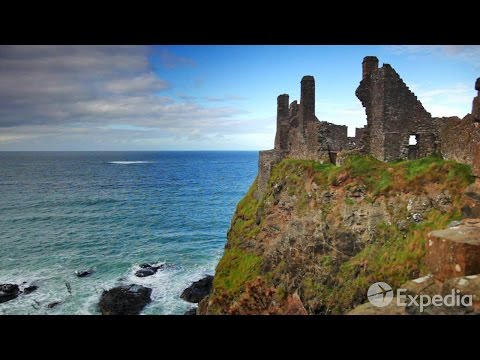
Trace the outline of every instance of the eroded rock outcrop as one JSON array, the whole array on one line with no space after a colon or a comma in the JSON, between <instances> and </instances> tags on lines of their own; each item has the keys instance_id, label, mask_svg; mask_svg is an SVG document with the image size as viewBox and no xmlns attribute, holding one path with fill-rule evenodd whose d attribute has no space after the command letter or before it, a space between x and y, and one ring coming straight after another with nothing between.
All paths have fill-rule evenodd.
<instances>
[{"instance_id":1,"label":"eroded rock outcrop","mask_svg":"<svg viewBox=\"0 0 480 360\"><path fill-rule=\"evenodd\" d=\"M362 79L355 93L366 110L367 126L357 130L354 138L347 137L347 127L320 121L315 115L315 81L313 76L304 76L301 81L301 99L290 103L287 93L277 97L277 130L274 149L260 152L258 176L245 198L239 203L231 224L224 255L217 267L211 294L199 303L199 314L286 314L290 312L316 314L344 313L365 302L368 285L382 280L397 288L408 281L428 274L425 243L429 232L447 228L448 224L461 217L476 217L478 189L466 190L473 182L470 164L480 189L480 142L479 95L473 100L472 114L463 117L433 118L389 63L379 67L377 57L367 55L362 62ZM393 313L416 309L390 309ZM478 78L474 89L480 91ZM464 245L457 248L460 255Z\"/></svg>"},{"instance_id":2,"label":"eroded rock outcrop","mask_svg":"<svg viewBox=\"0 0 480 360\"><path fill-rule=\"evenodd\" d=\"M0 287L0 303L7 302L7 301L15 299L20 294L20 290L18 285L14 284L1 284Z\"/></svg>"},{"instance_id":3,"label":"eroded rock outcrop","mask_svg":"<svg viewBox=\"0 0 480 360\"><path fill-rule=\"evenodd\" d=\"M254 197L255 184L238 206L232 222L224 255L217 267L211 295L199 304L199 314L289 314L289 304L295 303L309 314L330 314L345 313L366 301L366 291L371 284L382 280L397 288L407 281L429 274L425 262L427 236L430 231L443 229L460 215L462 193L473 180L468 166L443 160L437 157L389 164L370 157L352 156L341 167L311 161L287 159L274 166L264 197L259 200Z\"/></svg>"},{"instance_id":4,"label":"eroded rock outcrop","mask_svg":"<svg viewBox=\"0 0 480 360\"><path fill-rule=\"evenodd\" d=\"M213 280L213 276L207 274L207 276L193 283L187 288L183 291L180 297L184 300L193 303L198 303L204 298L210 294L212 287Z\"/></svg>"}]
</instances>

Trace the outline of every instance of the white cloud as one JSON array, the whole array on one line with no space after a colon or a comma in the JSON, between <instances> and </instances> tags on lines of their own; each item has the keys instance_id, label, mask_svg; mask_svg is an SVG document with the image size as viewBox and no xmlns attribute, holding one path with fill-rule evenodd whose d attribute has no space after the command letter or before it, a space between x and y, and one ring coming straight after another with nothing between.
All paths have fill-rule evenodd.
<instances>
[{"instance_id":1,"label":"white cloud","mask_svg":"<svg viewBox=\"0 0 480 360\"><path fill-rule=\"evenodd\" d=\"M186 94L187 98L177 101L161 92L176 84L169 84L153 72L149 62L150 48L143 46L0 46L0 127L1 131L0 146L6 144L20 144L26 148L72 147L87 148L106 146L110 144L132 144L138 147L152 145L172 144L170 139L181 139L181 143L194 147L194 142L203 139L216 141L226 135L247 134L251 131L257 133L268 133L270 123L256 119L238 120L238 116L246 112L228 103L244 99L234 95L193 97ZM166 68L195 65L192 60L177 56L164 48L161 54Z\"/></svg>"},{"instance_id":2,"label":"white cloud","mask_svg":"<svg viewBox=\"0 0 480 360\"><path fill-rule=\"evenodd\" d=\"M165 81L160 79L152 73L144 74L132 78L124 79L112 80L105 83L105 89L110 92L119 94L132 93L143 93L154 92L162 90L168 88L168 83Z\"/></svg>"},{"instance_id":3,"label":"white cloud","mask_svg":"<svg viewBox=\"0 0 480 360\"><path fill-rule=\"evenodd\" d=\"M316 112L317 118L321 121L327 121L339 125L348 125L348 136L355 136L355 128L360 128L367 124L365 110L359 101L351 102L345 102L343 103L326 100L316 101Z\"/></svg>"},{"instance_id":4,"label":"white cloud","mask_svg":"<svg viewBox=\"0 0 480 360\"><path fill-rule=\"evenodd\" d=\"M433 117L456 116L463 118L466 114L464 109L470 109L473 97L471 86L461 83L460 83L448 88L427 88L421 85L416 85L415 89L415 93L425 109L431 113Z\"/></svg>"},{"instance_id":5,"label":"white cloud","mask_svg":"<svg viewBox=\"0 0 480 360\"><path fill-rule=\"evenodd\" d=\"M164 67L170 69L187 66L187 67L191 67L196 65L196 63L191 59L186 57L182 57L177 55L173 53L169 50L165 48L160 51L160 59Z\"/></svg>"},{"instance_id":6,"label":"white cloud","mask_svg":"<svg viewBox=\"0 0 480 360\"><path fill-rule=\"evenodd\" d=\"M455 59L465 61L471 63L476 67L480 67L480 45L391 45L386 47L387 50L397 55L420 55L424 54L429 55L436 55L455 58Z\"/></svg>"}]
</instances>

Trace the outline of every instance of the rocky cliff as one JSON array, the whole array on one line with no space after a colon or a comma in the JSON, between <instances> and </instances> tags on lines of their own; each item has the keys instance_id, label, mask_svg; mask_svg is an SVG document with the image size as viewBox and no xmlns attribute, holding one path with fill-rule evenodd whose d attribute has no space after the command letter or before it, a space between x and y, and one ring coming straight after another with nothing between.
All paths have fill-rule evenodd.
<instances>
[{"instance_id":1,"label":"rocky cliff","mask_svg":"<svg viewBox=\"0 0 480 360\"><path fill-rule=\"evenodd\" d=\"M385 163L368 156L351 155L339 166L307 160L284 159L272 168L265 190L261 198L255 196L256 182L238 205L232 220L224 255L217 266L211 294L199 304L199 314L338 314L345 313L366 301L366 291L373 282L384 281L396 288L408 280L426 275L425 260L427 234L433 230L445 228L452 221L461 218L461 194L473 181L470 166L433 157L416 160Z\"/></svg>"}]
</instances>

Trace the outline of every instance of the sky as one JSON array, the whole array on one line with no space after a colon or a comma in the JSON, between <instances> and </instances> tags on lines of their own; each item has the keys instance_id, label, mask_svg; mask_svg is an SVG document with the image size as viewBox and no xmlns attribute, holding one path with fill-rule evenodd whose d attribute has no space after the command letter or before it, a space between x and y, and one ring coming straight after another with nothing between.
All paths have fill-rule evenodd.
<instances>
[{"instance_id":1,"label":"sky","mask_svg":"<svg viewBox=\"0 0 480 360\"><path fill-rule=\"evenodd\" d=\"M300 80L305 75L314 75L316 83L316 116L320 120L348 126L352 137L356 128L366 125L366 113L354 93L361 79L361 64L364 56L378 56L380 67L384 62L392 65L429 112L434 116L464 116L471 111L475 81L480 75L480 46L414 45L337 46L333 45L281 46L247 45L143 46L0 46L0 151L39 150L264 150L273 148L276 125L276 97L287 92L292 101L300 98Z\"/></svg>"}]
</instances>

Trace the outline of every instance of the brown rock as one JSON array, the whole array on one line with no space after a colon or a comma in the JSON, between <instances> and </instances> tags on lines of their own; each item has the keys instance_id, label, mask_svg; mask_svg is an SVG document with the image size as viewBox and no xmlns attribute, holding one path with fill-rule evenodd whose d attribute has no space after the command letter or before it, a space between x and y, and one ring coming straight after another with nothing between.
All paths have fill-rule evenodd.
<instances>
[{"instance_id":1,"label":"brown rock","mask_svg":"<svg viewBox=\"0 0 480 360\"><path fill-rule=\"evenodd\" d=\"M354 308L354 309L347 313L347 315L408 315L405 311L405 306L398 306L396 297L392 297L392 302L388 305L384 307L378 307L374 305L369 302L365 303Z\"/></svg>"},{"instance_id":2,"label":"brown rock","mask_svg":"<svg viewBox=\"0 0 480 360\"><path fill-rule=\"evenodd\" d=\"M284 313L282 314L287 315L308 315L308 314L299 296L296 293L288 297L287 302L287 307Z\"/></svg>"},{"instance_id":3,"label":"brown rock","mask_svg":"<svg viewBox=\"0 0 480 360\"><path fill-rule=\"evenodd\" d=\"M442 230L433 231L428 235L427 252L425 261L427 266L435 278L441 281L450 278L461 276L472 275L480 273L480 219L465 219L462 225Z\"/></svg>"},{"instance_id":4,"label":"brown rock","mask_svg":"<svg viewBox=\"0 0 480 360\"><path fill-rule=\"evenodd\" d=\"M462 214L462 218L480 218L480 189L475 185L471 185L466 189L462 195L461 199L462 209L461 207Z\"/></svg>"},{"instance_id":5,"label":"brown rock","mask_svg":"<svg viewBox=\"0 0 480 360\"><path fill-rule=\"evenodd\" d=\"M406 293L412 295L423 294L432 296L441 293L441 283L437 281L431 276L426 276L424 277L407 281L406 283L402 284L401 288L407 290Z\"/></svg>"},{"instance_id":6,"label":"brown rock","mask_svg":"<svg viewBox=\"0 0 480 360\"><path fill-rule=\"evenodd\" d=\"M446 280L442 288L442 294L447 294L451 293L451 289L459 290L457 292L460 296L466 295L472 295L472 307L474 312L480 312L480 275L470 275Z\"/></svg>"}]
</instances>

